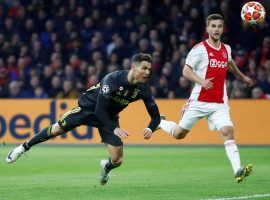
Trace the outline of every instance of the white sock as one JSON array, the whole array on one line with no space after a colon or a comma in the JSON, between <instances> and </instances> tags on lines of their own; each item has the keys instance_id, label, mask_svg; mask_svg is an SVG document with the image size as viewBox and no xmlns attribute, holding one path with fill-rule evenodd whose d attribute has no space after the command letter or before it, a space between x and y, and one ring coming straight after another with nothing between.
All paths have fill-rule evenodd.
<instances>
[{"instance_id":1,"label":"white sock","mask_svg":"<svg viewBox=\"0 0 270 200\"><path fill-rule=\"evenodd\" d=\"M175 129L177 126L178 125L174 122L165 120L161 120L160 124L159 125L160 128L169 134L173 136L173 133Z\"/></svg>"},{"instance_id":2,"label":"white sock","mask_svg":"<svg viewBox=\"0 0 270 200\"><path fill-rule=\"evenodd\" d=\"M232 167L234 171L234 173L235 175L238 169L239 169L241 165L240 160L240 156L238 150L237 145L236 145L234 140L228 140L224 142L225 149L227 154L227 156L231 163Z\"/></svg>"}]
</instances>

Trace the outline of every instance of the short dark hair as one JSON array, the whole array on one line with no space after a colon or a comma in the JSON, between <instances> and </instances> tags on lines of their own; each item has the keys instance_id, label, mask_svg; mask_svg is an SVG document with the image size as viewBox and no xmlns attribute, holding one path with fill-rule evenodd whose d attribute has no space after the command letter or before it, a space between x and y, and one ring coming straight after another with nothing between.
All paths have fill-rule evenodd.
<instances>
[{"instance_id":1,"label":"short dark hair","mask_svg":"<svg viewBox=\"0 0 270 200\"><path fill-rule=\"evenodd\" d=\"M206 25L208 26L210 22L210 21L215 20L220 20L224 21L223 16L219 14L212 14L208 16L206 21Z\"/></svg>"},{"instance_id":2,"label":"short dark hair","mask_svg":"<svg viewBox=\"0 0 270 200\"><path fill-rule=\"evenodd\" d=\"M132 63L142 63L140 62L145 61L150 63L152 62L152 58L150 54L138 53L139 54L135 54L132 58Z\"/></svg>"}]
</instances>

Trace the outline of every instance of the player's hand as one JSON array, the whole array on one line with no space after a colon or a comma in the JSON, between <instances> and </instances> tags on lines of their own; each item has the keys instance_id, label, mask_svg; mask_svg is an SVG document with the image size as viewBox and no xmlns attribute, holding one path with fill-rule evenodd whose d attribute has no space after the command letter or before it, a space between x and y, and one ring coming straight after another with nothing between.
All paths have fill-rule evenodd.
<instances>
[{"instance_id":1,"label":"player's hand","mask_svg":"<svg viewBox=\"0 0 270 200\"><path fill-rule=\"evenodd\" d=\"M246 76L243 77L243 82L247 84L248 87L249 85L249 87L253 85L253 80Z\"/></svg>"},{"instance_id":2,"label":"player's hand","mask_svg":"<svg viewBox=\"0 0 270 200\"><path fill-rule=\"evenodd\" d=\"M149 128L145 128L143 131L144 140L145 139L150 139L153 133Z\"/></svg>"},{"instance_id":3,"label":"player's hand","mask_svg":"<svg viewBox=\"0 0 270 200\"><path fill-rule=\"evenodd\" d=\"M212 78L207 79L203 81L202 86L204 89L208 90L213 88L213 82L211 81L215 78L212 77Z\"/></svg>"},{"instance_id":4,"label":"player's hand","mask_svg":"<svg viewBox=\"0 0 270 200\"><path fill-rule=\"evenodd\" d=\"M114 130L114 134L120 138L122 139L128 137L129 136L128 132L120 128L115 128Z\"/></svg>"}]
</instances>

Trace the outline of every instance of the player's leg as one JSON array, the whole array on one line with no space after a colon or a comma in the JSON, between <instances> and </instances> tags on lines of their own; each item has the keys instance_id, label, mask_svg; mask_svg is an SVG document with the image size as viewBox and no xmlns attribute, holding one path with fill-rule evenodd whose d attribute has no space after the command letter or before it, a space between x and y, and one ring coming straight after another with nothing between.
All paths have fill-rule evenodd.
<instances>
[{"instance_id":1,"label":"player's leg","mask_svg":"<svg viewBox=\"0 0 270 200\"><path fill-rule=\"evenodd\" d=\"M30 139L27 142L23 143L23 147L27 150L28 150L33 146L46 141L56 136L63 134L65 131L60 127L58 123L53 124L45 128Z\"/></svg>"},{"instance_id":2,"label":"player's leg","mask_svg":"<svg viewBox=\"0 0 270 200\"><path fill-rule=\"evenodd\" d=\"M112 130L110 130L105 127L99 127L99 132L103 142L107 145L109 155L109 159L107 160L103 159L100 163L101 169L100 183L104 186L107 182L109 178L109 175L110 171L118 167L122 164L123 156L123 143L119 137L113 134ZM117 122L114 123L118 123L118 120Z\"/></svg>"},{"instance_id":3,"label":"player's leg","mask_svg":"<svg viewBox=\"0 0 270 200\"><path fill-rule=\"evenodd\" d=\"M67 112L60 118L58 122L45 128L29 140L27 142L23 143L23 147L27 150L28 150L33 146L40 143L44 142L52 138L67 132L82 124L83 123L84 113L80 107L77 107L72 109Z\"/></svg>"},{"instance_id":4,"label":"player's leg","mask_svg":"<svg viewBox=\"0 0 270 200\"><path fill-rule=\"evenodd\" d=\"M42 130L27 141L17 147L9 152L6 158L6 162L10 163L14 162L24 153L29 150L33 146L46 141L54 137L62 134L80 125L81 125L83 116L84 113L81 111L80 107L76 107L63 115L58 122L47 127Z\"/></svg>"},{"instance_id":5,"label":"player's leg","mask_svg":"<svg viewBox=\"0 0 270 200\"><path fill-rule=\"evenodd\" d=\"M165 120L161 120L161 122L159 126L160 127L166 132L171 135L176 139L181 139L185 138L195 123L206 115L206 113L204 112L202 112L198 109L193 109L193 106L197 106L195 101L194 103L190 105L190 102L184 106L182 110L182 117L178 125L174 122Z\"/></svg>"},{"instance_id":6,"label":"player's leg","mask_svg":"<svg viewBox=\"0 0 270 200\"><path fill-rule=\"evenodd\" d=\"M159 125L159 127L170 135L174 137L176 139L183 139L188 133L190 131L183 128L179 125L178 126L175 122L171 121L165 120L162 119Z\"/></svg>"},{"instance_id":7,"label":"player's leg","mask_svg":"<svg viewBox=\"0 0 270 200\"><path fill-rule=\"evenodd\" d=\"M107 182L109 178L109 175L110 171L118 167L122 164L123 156L123 146L113 146L109 144L107 144L107 146L109 154L109 159L107 160L104 159L100 161L101 171L100 183L103 185L105 185Z\"/></svg>"},{"instance_id":8,"label":"player's leg","mask_svg":"<svg viewBox=\"0 0 270 200\"><path fill-rule=\"evenodd\" d=\"M229 159L233 169L235 175L235 179L238 183L244 180L246 178L245 177L249 176L252 171L252 166L253 165L249 164L246 166L241 167L240 155L239 154L238 148L235 142L234 137L234 130L232 126L225 126L220 129L221 138L223 139L226 152L228 159Z\"/></svg>"},{"instance_id":9,"label":"player's leg","mask_svg":"<svg viewBox=\"0 0 270 200\"><path fill-rule=\"evenodd\" d=\"M25 142L9 152L6 158L6 162L11 163L16 161L21 155L27 151L33 146L42 142L44 142L57 135L59 135L63 133L64 132L58 124L59 123L55 123L55 124L49 126L45 128L34 136L29 140Z\"/></svg>"},{"instance_id":10,"label":"player's leg","mask_svg":"<svg viewBox=\"0 0 270 200\"><path fill-rule=\"evenodd\" d=\"M240 166L241 166L240 159L239 151L234 139L234 130L232 126L224 126L219 130L222 139L224 143L226 153L229 160L232 166L235 175Z\"/></svg>"},{"instance_id":11,"label":"player's leg","mask_svg":"<svg viewBox=\"0 0 270 200\"><path fill-rule=\"evenodd\" d=\"M211 126L218 129L220 133L220 135L224 143L226 153L229 160L232 166L234 173L239 169L241 164L240 162L240 158L238 149L234 139L234 131L233 124L230 118L228 107L220 105L222 106L217 106L215 110L208 118L209 125L210 127L212 123L215 126Z\"/></svg>"},{"instance_id":12,"label":"player's leg","mask_svg":"<svg viewBox=\"0 0 270 200\"><path fill-rule=\"evenodd\" d=\"M215 112L213 112L209 118L209 119L219 131L222 139L224 143L225 150L234 172L236 181L240 182L247 176L251 173L252 167L251 165L246 166L241 168L241 164L240 157L237 145L236 144L234 138L234 131L233 124L230 118L229 111L228 107L223 105L219 105Z\"/></svg>"}]
</instances>

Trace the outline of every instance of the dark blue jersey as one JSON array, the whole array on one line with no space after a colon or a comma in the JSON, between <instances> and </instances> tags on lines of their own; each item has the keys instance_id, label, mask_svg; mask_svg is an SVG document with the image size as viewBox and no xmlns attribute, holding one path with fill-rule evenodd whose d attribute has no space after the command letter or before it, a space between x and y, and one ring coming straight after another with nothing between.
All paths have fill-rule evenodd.
<instances>
[{"instance_id":1,"label":"dark blue jersey","mask_svg":"<svg viewBox=\"0 0 270 200\"><path fill-rule=\"evenodd\" d=\"M113 72L104 77L104 79L98 84L88 89L79 99L79 106L86 109L93 110L102 123L103 123L107 126L113 126L112 123L113 120L118 117L118 115L123 109L127 107L129 103L142 99L152 120L149 125L149 129L154 130L158 126L160 119L159 111L152 95L151 89L149 84L147 83L130 84L127 79L129 71L124 70L120 71ZM115 128L114 126L110 128Z\"/></svg>"}]
</instances>

